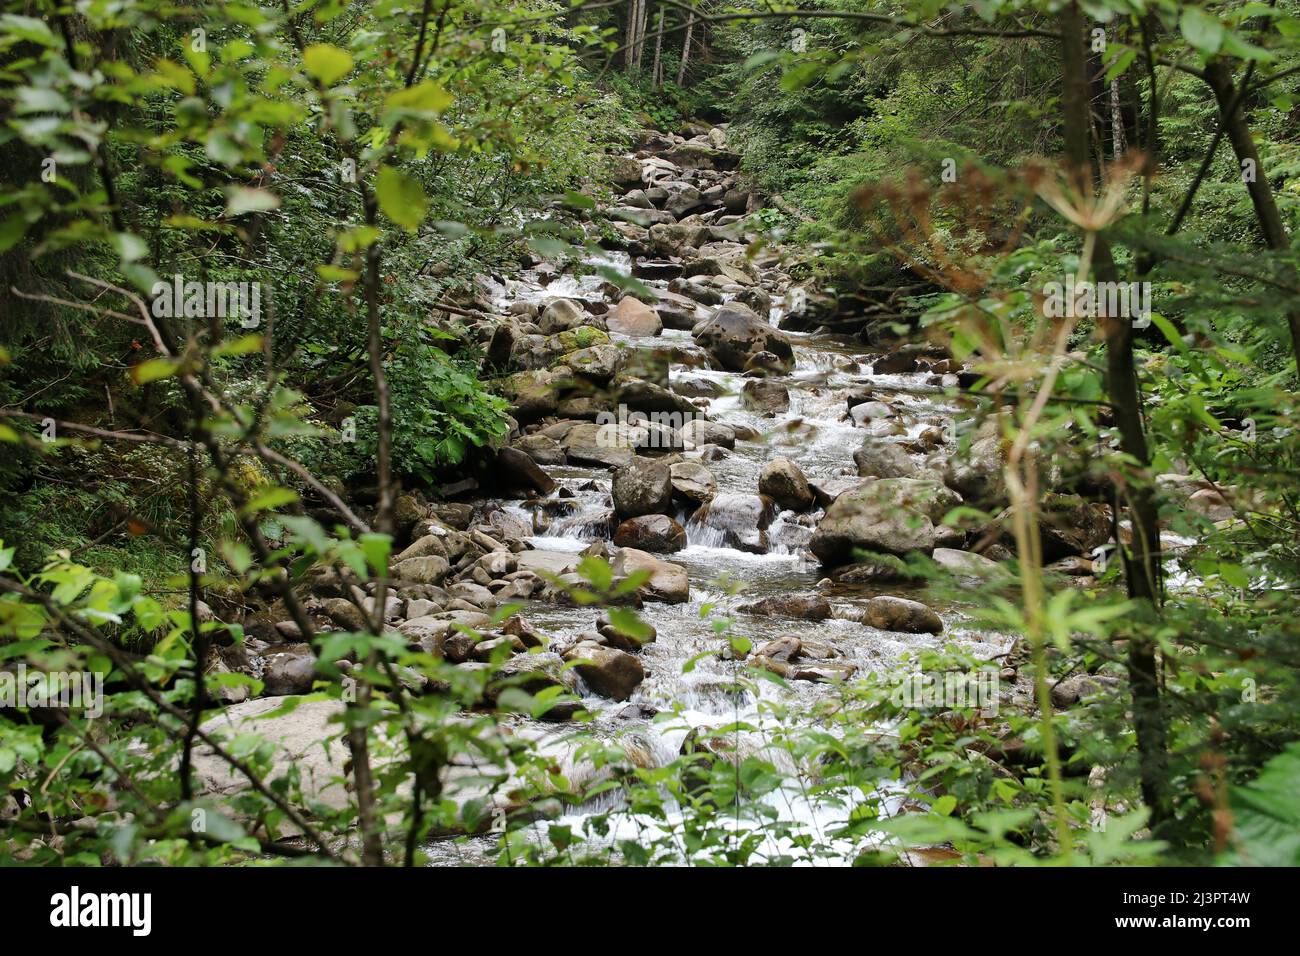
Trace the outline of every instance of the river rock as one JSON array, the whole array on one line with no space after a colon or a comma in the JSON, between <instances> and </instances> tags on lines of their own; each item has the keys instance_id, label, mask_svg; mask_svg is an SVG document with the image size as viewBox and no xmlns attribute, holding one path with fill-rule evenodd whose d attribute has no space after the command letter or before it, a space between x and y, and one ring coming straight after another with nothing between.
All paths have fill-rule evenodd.
<instances>
[{"instance_id":1,"label":"river rock","mask_svg":"<svg viewBox=\"0 0 1300 956\"><path fill-rule=\"evenodd\" d=\"M996 562L982 555L967 551L948 548L936 548L931 556L938 565L954 575L966 577L990 577L1003 573L1002 567Z\"/></svg>"},{"instance_id":2,"label":"river rock","mask_svg":"<svg viewBox=\"0 0 1300 956\"><path fill-rule=\"evenodd\" d=\"M394 564L392 568L393 577L403 583L418 584L438 584L449 574L450 566L447 559L432 554L423 557L409 558Z\"/></svg>"},{"instance_id":3,"label":"river rock","mask_svg":"<svg viewBox=\"0 0 1300 956\"><path fill-rule=\"evenodd\" d=\"M656 309L631 296L625 296L605 318L607 328L610 332L635 337L650 337L659 335L664 327Z\"/></svg>"},{"instance_id":4,"label":"river rock","mask_svg":"<svg viewBox=\"0 0 1300 956\"><path fill-rule=\"evenodd\" d=\"M868 441L860 448L855 451L853 457L859 476L864 477L889 478L916 478L925 473L924 467L916 462L897 444L887 440L874 439Z\"/></svg>"},{"instance_id":5,"label":"river rock","mask_svg":"<svg viewBox=\"0 0 1300 956\"><path fill-rule=\"evenodd\" d=\"M934 611L923 603L893 596L879 596L869 600L862 617L862 623L881 630L915 633L941 634L943 628L942 621Z\"/></svg>"},{"instance_id":6,"label":"river rock","mask_svg":"<svg viewBox=\"0 0 1300 956\"><path fill-rule=\"evenodd\" d=\"M744 305L728 303L719 307L711 319L701 324L692 334L695 341L708 352L718 366L728 371L742 372L751 358L760 352L767 351L776 356L782 369L787 372L794 366L793 350L783 334L765 322L752 310Z\"/></svg>"},{"instance_id":7,"label":"river rock","mask_svg":"<svg viewBox=\"0 0 1300 956\"><path fill-rule=\"evenodd\" d=\"M433 656L442 656L445 641L453 627L452 622L431 614L410 619L398 625L397 629L410 645L417 647L424 652Z\"/></svg>"},{"instance_id":8,"label":"river rock","mask_svg":"<svg viewBox=\"0 0 1300 956\"><path fill-rule=\"evenodd\" d=\"M716 492L716 481L707 467L694 462L677 462L670 465L671 484L674 494L690 503L699 504L706 502L712 498Z\"/></svg>"},{"instance_id":9,"label":"river rock","mask_svg":"<svg viewBox=\"0 0 1300 956\"><path fill-rule=\"evenodd\" d=\"M607 386L622 365L622 351L616 346L608 344L597 344L565 354L561 359L562 363L584 379L600 386Z\"/></svg>"},{"instance_id":10,"label":"river rock","mask_svg":"<svg viewBox=\"0 0 1300 956\"><path fill-rule=\"evenodd\" d=\"M624 651L589 642L581 642L565 652L564 659L570 663L577 662L574 668L592 690L599 695L621 701L627 700L645 678L645 671L638 657Z\"/></svg>"},{"instance_id":11,"label":"river rock","mask_svg":"<svg viewBox=\"0 0 1300 956\"><path fill-rule=\"evenodd\" d=\"M488 686L485 697L494 702L507 687L517 687L532 695L536 695L548 689L556 688L569 694L577 690L577 679L571 668L565 667L565 662L558 653L544 651L517 654L509 658L499 667L496 679ZM553 699L549 708L539 715L543 720L565 720L582 709L576 702Z\"/></svg>"},{"instance_id":12,"label":"river rock","mask_svg":"<svg viewBox=\"0 0 1300 956\"><path fill-rule=\"evenodd\" d=\"M767 415L773 415L788 409L790 404L789 392L784 384L767 379L751 379L744 384L741 395L742 405L746 409ZM761 352L757 355L770 355L773 353Z\"/></svg>"},{"instance_id":13,"label":"river rock","mask_svg":"<svg viewBox=\"0 0 1300 956\"><path fill-rule=\"evenodd\" d=\"M681 441L687 450L692 450L708 444L730 449L735 448L736 434L733 428L724 424L696 417L683 425L680 430Z\"/></svg>"},{"instance_id":14,"label":"river rock","mask_svg":"<svg viewBox=\"0 0 1300 956\"><path fill-rule=\"evenodd\" d=\"M1074 495L1047 493L1043 498L1039 524L1043 561L1050 562L1072 555L1091 555L1093 551L1111 540L1112 525L1110 507ZM1010 525L1010 515L1006 512L1004 528Z\"/></svg>"},{"instance_id":15,"label":"river rock","mask_svg":"<svg viewBox=\"0 0 1300 956\"><path fill-rule=\"evenodd\" d=\"M996 418L988 418L980 425L966 447L959 446L949 458L944 473L944 482L973 504L986 507L1005 503L1007 494L1003 473L1002 439Z\"/></svg>"},{"instance_id":16,"label":"river rock","mask_svg":"<svg viewBox=\"0 0 1300 956\"><path fill-rule=\"evenodd\" d=\"M714 530L721 545L756 554L767 553L769 546L766 530L778 511L776 503L770 498L760 495L724 493L716 495L696 511L688 524Z\"/></svg>"},{"instance_id":17,"label":"river rock","mask_svg":"<svg viewBox=\"0 0 1300 956\"><path fill-rule=\"evenodd\" d=\"M498 450L496 479L506 488L530 488L543 495L549 495L555 490L556 482L526 453L516 448L507 446Z\"/></svg>"},{"instance_id":18,"label":"river rock","mask_svg":"<svg viewBox=\"0 0 1300 956\"><path fill-rule=\"evenodd\" d=\"M321 603L321 608L333 624L346 631L359 632L367 630L367 623L360 609L352 601L345 598L326 598ZM440 559L445 569L446 565L445 559Z\"/></svg>"},{"instance_id":19,"label":"river rock","mask_svg":"<svg viewBox=\"0 0 1300 956\"><path fill-rule=\"evenodd\" d=\"M634 548L624 547L619 549L613 563L614 574L625 577L638 570L646 570L650 576L637 591L644 599L660 601L667 603L683 603L689 599L689 579L685 568L659 559L647 552Z\"/></svg>"},{"instance_id":20,"label":"river rock","mask_svg":"<svg viewBox=\"0 0 1300 956\"><path fill-rule=\"evenodd\" d=\"M514 446L526 454L540 465L562 465L566 463L566 456L563 448L558 441L544 434L536 433L525 435L514 442Z\"/></svg>"},{"instance_id":21,"label":"river rock","mask_svg":"<svg viewBox=\"0 0 1300 956\"><path fill-rule=\"evenodd\" d=\"M802 643L798 638L791 636L785 636L769 642L760 647L756 653L756 660L760 658L781 663L789 663L799 658L802 648Z\"/></svg>"},{"instance_id":22,"label":"river rock","mask_svg":"<svg viewBox=\"0 0 1300 956\"><path fill-rule=\"evenodd\" d=\"M645 437L645 431L621 422L599 425L584 421L570 429L561 442L569 462L573 464L612 467L631 461L638 443Z\"/></svg>"},{"instance_id":23,"label":"river rock","mask_svg":"<svg viewBox=\"0 0 1300 956\"><path fill-rule=\"evenodd\" d=\"M316 676L316 657L310 645L304 643L278 646L274 652L263 655L262 680L264 684L264 694L271 696L299 695L309 693Z\"/></svg>"},{"instance_id":24,"label":"river rock","mask_svg":"<svg viewBox=\"0 0 1300 956\"><path fill-rule=\"evenodd\" d=\"M737 612L760 616L793 618L812 621L823 621L833 616L832 607L826 599L819 595L805 595L792 594L768 597L753 603L737 606Z\"/></svg>"},{"instance_id":25,"label":"river rock","mask_svg":"<svg viewBox=\"0 0 1300 956\"><path fill-rule=\"evenodd\" d=\"M614 471L612 489L613 502L616 515L621 518L664 513L671 507L672 486L669 466L660 460L635 457Z\"/></svg>"},{"instance_id":26,"label":"river rock","mask_svg":"<svg viewBox=\"0 0 1300 956\"><path fill-rule=\"evenodd\" d=\"M665 553L680 551L687 546L686 532L678 522L664 514L650 514L631 518L621 522L615 531L612 542L618 547L631 547L650 552Z\"/></svg>"},{"instance_id":27,"label":"river rock","mask_svg":"<svg viewBox=\"0 0 1300 956\"><path fill-rule=\"evenodd\" d=\"M700 375L687 375L675 380L672 384L673 392L688 398L715 398L725 394L726 390L720 383Z\"/></svg>"},{"instance_id":28,"label":"river rock","mask_svg":"<svg viewBox=\"0 0 1300 956\"><path fill-rule=\"evenodd\" d=\"M297 775L305 798L337 810L345 809L349 803L345 767L348 757L347 742L339 739L339 724L335 722L346 706L340 700L305 700L287 712L280 712L287 699L283 695L254 699L231 705L201 725L204 733L226 741L240 735L259 734L271 745L270 767L263 779L274 781L287 775L291 770ZM193 767L201 793L214 793L229 796L246 791L250 786L246 777L213 753L206 745L198 744L195 751Z\"/></svg>"},{"instance_id":29,"label":"river rock","mask_svg":"<svg viewBox=\"0 0 1300 956\"><path fill-rule=\"evenodd\" d=\"M578 303L570 299L557 299L546 306L539 317L538 324L543 334L549 335L574 329L593 324L593 317Z\"/></svg>"},{"instance_id":30,"label":"river rock","mask_svg":"<svg viewBox=\"0 0 1300 956\"><path fill-rule=\"evenodd\" d=\"M615 399L629 410L650 415L651 419L675 430L701 414L698 408L688 399L657 383L638 379L623 379L618 385ZM629 417L629 422L634 425L639 423Z\"/></svg>"},{"instance_id":31,"label":"river rock","mask_svg":"<svg viewBox=\"0 0 1300 956\"><path fill-rule=\"evenodd\" d=\"M900 555L916 551L928 554L933 551L936 541L934 524L961 501L960 497L939 482L909 479L882 479L866 481L839 495L827 510L812 538L810 548L823 564L836 565L852 560L854 549Z\"/></svg>"},{"instance_id":32,"label":"river rock","mask_svg":"<svg viewBox=\"0 0 1300 956\"><path fill-rule=\"evenodd\" d=\"M1117 678L1103 675L1077 674L1066 678L1053 685L1050 690L1050 694L1053 706L1059 708L1069 707L1088 697L1100 694L1116 694L1122 689L1122 682Z\"/></svg>"},{"instance_id":33,"label":"river rock","mask_svg":"<svg viewBox=\"0 0 1300 956\"><path fill-rule=\"evenodd\" d=\"M641 162L632 157L618 156L605 159L606 175L610 182L620 188L628 190L636 190L643 182L643 168Z\"/></svg>"},{"instance_id":34,"label":"river rock","mask_svg":"<svg viewBox=\"0 0 1300 956\"><path fill-rule=\"evenodd\" d=\"M861 427L876 420L891 418L894 414L894 409L888 404L877 401L869 401L854 406L849 409L849 414L855 425Z\"/></svg>"},{"instance_id":35,"label":"river rock","mask_svg":"<svg viewBox=\"0 0 1300 956\"><path fill-rule=\"evenodd\" d=\"M799 512L805 511L814 504L815 496L802 472L794 462L786 458L776 458L764 466L759 476L758 489L761 495L766 495L772 499L783 509Z\"/></svg>"}]
</instances>

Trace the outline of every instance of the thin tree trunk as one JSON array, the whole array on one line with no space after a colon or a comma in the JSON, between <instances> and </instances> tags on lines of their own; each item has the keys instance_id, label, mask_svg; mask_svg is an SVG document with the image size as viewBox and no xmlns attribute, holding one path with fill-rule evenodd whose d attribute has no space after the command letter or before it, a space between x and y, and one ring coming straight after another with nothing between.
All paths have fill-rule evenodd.
<instances>
[{"instance_id":1,"label":"thin tree trunk","mask_svg":"<svg viewBox=\"0 0 1300 956\"><path fill-rule=\"evenodd\" d=\"M1150 638L1138 632L1130 633L1127 667L1132 696L1143 800L1150 812L1152 828L1159 826L1169 815L1164 791L1167 761L1165 723L1157 676L1155 645ZM1069 3L1060 13L1066 158L1082 189L1088 187L1093 178L1089 158L1089 92L1083 18L1077 3ZM1107 384L1123 451L1145 472L1150 462L1141 413L1141 399L1133 353L1133 328L1130 320L1100 319L1107 347ZM1160 582L1158 521L1154 495L1147 474L1126 489L1132 535L1130 548L1121 547L1129 596L1156 611L1159 607ZM1097 234L1094 257L1097 281L1116 281L1116 268L1106 237Z\"/></svg>"},{"instance_id":2,"label":"thin tree trunk","mask_svg":"<svg viewBox=\"0 0 1300 956\"><path fill-rule=\"evenodd\" d=\"M1244 114L1244 103L1236 103L1236 93L1230 70L1224 61L1215 58L1205 67L1205 78L1215 96L1219 111L1220 123L1231 143L1239 165L1248 164L1253 175L1246 177L1246 184L1265 243L1272 251L1289 251L1290 240L1270 185L1262 167L1254 139ZM1300 368L1300 309L1292 308L1287 316L1297 367Z\"/></svg>"},{"instance_id":3,"label":"thin tree trunk","mask_svg":"<svg viewBox=\"0 0 1300 956\"><path fill-rule=\"evenodd\" d=\"M687 23L677 79L677 85L680 86L684 85L685 77L690 55L690 49L695 19L693 11L688 14Z\"/></svg>"},{"instance_id":4,"label":"thin tree trunk","mask_svg":"<svg viewBox=\"0 0 1300 956\"><path fill-rule=\"evenodd\" d=\"M625 46L624 50L625 72L632 73L635 68L636 32L636 25L638 21L637 13L639 5L639 0L629 0L625 33Z\"/></svg>"},{"instance_id":5,"label":"thin tree trunk","mask_svg":"<svg viewBox=\"0 0 1300 956\"><path fill-rule=\"evenodd\" d=\"M1113 155L1114 161L1119 161L1126 151L1124 114L1121 99L1119 77L1111 81L1110 90L1111 124Z\"/></svg>"},{"instance_id":6,"label":"thin tree trunk","mask_svg":"<svg viewBox=\"0 0 1300 956\"><path fill-rule=\"evenodd\" d=\"M657 89L662 83L661 65L661 56L664 18L665 13L661 2L659 7L653 61L651 72L652 86Z\"/></svg>"},{"instance_id":7,"label":"thin tree trunk","mask_svg":"<svg viewBox=\"0 0 1300 956\"><path fill-rule=\"evenodd\" d=\"M638 71L642 69L643 65L646 35L649 17L647 0L639 0L639 12L636 61Z\"/></svg>"}]
</instances>

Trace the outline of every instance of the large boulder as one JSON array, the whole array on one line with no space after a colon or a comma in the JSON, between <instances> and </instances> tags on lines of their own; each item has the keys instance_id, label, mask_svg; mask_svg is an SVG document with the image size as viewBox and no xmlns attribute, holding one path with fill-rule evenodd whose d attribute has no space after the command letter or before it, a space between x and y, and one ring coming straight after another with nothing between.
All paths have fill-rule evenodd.
<instances>
[{"instance_id":1,"label":"large boulder","mask_svg":"<svg viewBox=\"0 0 1300 956\"><path fill-rule=\"evenodd\" d=\"M670 472L672 488L675 495L689 503L700 504L709 501L716 492L716 480L707 467L695 462L677 462L670 465Z\"/></svg>"},{"instance_id":2,"label":"large boulder","mask_svg":"<svg viewBox=\"0 0 1300 956\"><path fill-rule=\"evenodd\" d=\"M675 430L701 414L698 408L686 398L658 383L634 378L621 380L615 392L616 402L633 411L652 415L653 419Z\"/></svg>"},{"instance_id":3,"label":"large boulder","mask_svg":"<svg viewBox=\"0 0 1300 956\"><path fill-rule=\"evenodd\" d=\"M435 555L426 556L410 558L395 563L392 568L392 575L394 579L405 584L437 584L445 578L451 569L447 558Z\"/></svg>"},{"instance_id":4,"label":"large boulder","mask_svg":"<svg viewBox=\"0 0 1300 956\"><path fill-rule=\"evenodd\" d=\"M643 168L641 163L633 157L617 156L607 158L605 162L607 170L607 178L615 185L623 189L634 189L643 184Z\"/></svg>"},{"instance_id":5,"label":"large boulder","mask_svg":"<svg viewBox=\"0 0 1300 956\"><path fill-rule=\"evenodd\" d=\"M594 318L578 303L569 299L557 299L545 307L538 320L538 324L544 334L549 335L593 324Z\"/></svg>"},{"instance_id":6,"label":"large boulder","mask_svg":"<svg viewBox=\"0 0 1300 956\"><path fill-rule=\"evenodd\" d=\"M652 249L659 254L668 255L679 255L689 249L698 247L708 241L709 231L707 226L675 223L657 223L649 227L649 238Z\"/></svg>"},{"instance_id":7,"label":"large boulder","mask_svg":"<svg viewBox=\"0 0 1300 956\"><path fill-rule=\"evenodd\" d=\"M645 431L619 422L601 425L590 422L583 422L570 429L561 441L569 463L580 465L594 465L612 467L631 461L636 448L645 436Z\"/></svg>"},{"instance_id":8,"label":"large boulder","mask_svg":"<svg viewBox=\"0 0 1300 956\"><path fill-rule=\"evenodd\" d=\"M650 337L659 335L662 331L663 324L655 308L631 296L626 296L605 316L606 326L610 332L635 337Z\"/></svg>"},{"instance_id":9,"label":"large boulder","mask_svg":"<svg viewBox=\"0 0 1300 956\"><path fill-rule=\"evenodd\" d=\"M877 629L909 633L941 633L943 629L942 621L934 611L923 603L893 596L878 596L868 601L862 619L863 623Z\"/></svg>"},{"instance_id":10,"label":"large boulder","mask_svg":"<svg viewBox=\"0 0 1300 956\"><path fill-rule=\"evenodd\" d=\"M778 507L772 499L762 495L724 493L716 495L696 511L688 524L702 530L703 543L759 554L769 551L769 541L766 530L778 512Z\"/></svg>"},{"instance_id":11,"label":"large boulder","mask_svg":"<svg viewBox=\"0 0 1300 956\"><path fill-rule=\"evenodd\" d=\"M626 518L667 512L671 507L672 493L670 466L660 460L635 457L616 469L613 476L612 491L615 514L621 518Z\"/></svg>"},{"instance_id":12,"label":"large boulder","mask_svg":"<svg viewBox=\"0 0 1300 956\"><path fill-rule=\"evenodd\" d=\"M543 495L548 495L555 490L556 482L524 451L511 447L502 447L498 452L496 477L503 486L509 488L530 488Z\"/></svg>"},{"instance_id":13,"label":"large boulder","mask_svg":"<svg viewBox=\"0 0 1300 956\"><path fill-rule=\"evenodd\" d=\"M694 418L683 425L680 430L680 436L685 449L690 450L709 444L729 449L735 448L736 433L733 428L722 423L710 421L702 418Z\"/></svg>"},{"instance_id":14,"label":"large boulder","mask_svg":"<svg viewBox=\"0 0 1300 956\"><path fill-rule=\"evenodd\" d=\"M1006 573L1000 564L982 555L963 550L947 548L936 548L931 556L937 565L956 577L984 578Z\"/></svg>"},{"instance_id":15,"label":"large boulder","mask_svg":"<svg viewBox=\"0 0 1300 956\"><path fill-rule=\"evenodd\" d=\"M1050 493L1043 496L1039 522L1039 527L1043 561L1049 563L1071 556L1091 556L1094 550L1108 543L1113 535L1110 507L1073 495ZM1006 509L997 518L1003 529L1003 543L1014 548L1014 539L1011 532L1011 509Z\"/></svg>"},{"instance_id":16,"label":"large boulder","mask_svg":"<svg viewBox=\"0 0 1300 956\"><path fill-rule=\"evenodd\" d=\"M853 457L859 476L881 478L916 478L926 473L924 467L914 461L901 446L889 441L878 439L871 439L853 453Z\"/></svg>"},{"instance_id":17,"label":"large boulder","mask_svg":"<svg viewBox=\"0 0 1300 956\"><path fill-rule=\"evenodd\" d=\"M783 383L766 379L751 379L744 384L741 395L742 406L748 410L767 415L772 415L787 410L790 404L789 391ZM758 354L771 356L771 352Z\"/></svg>"},{"instance_id":18,"label":"large boulder","mask_svg":"<svg viewBox=\"0 0 1300 956\"><path fill-rule=\"evenodd\" d=\"M907 479L882 479L867 481L839 495L827 510L810 542L811 551L826 565L837 565L852 561L855 548L869 552L902 555L912 552L931 553L936 545L935 523L940 522L946 513L961 502L960 497L938 481Z\"/></svg>"},{"instance_id":19,"label":"large boulder","mask_svg":"<svg viewBox=\"0 0 1300 956\"><path fill-rule=\"evenodd\" d=\"M565 652L564 657L567 662L576 662L574 668L590 688L597 694L617 700L627 700L645 678L645 671L639 659L632 654L592 642L581 642Z\"/></svg>"},{"instance_id":20,"label":"large boulder","mask_svg":"<svg viewBox=\"0 0 1300 956\"><path fill-rule=\"evenodd\" d=\"M242 735L259 734L272 746L271 766L262 779L272 783L286 778L291 771L297 774L305 797L336 810L347 808L349 801L347 777L348 748L345 741L339 739L340 726L336 721L345 708L340 700L305 700L287 712L280 712L287 698L278 696L253 699L227 707L200 726L204 733L226 741ZM213 793L228 796L244 792L251 787L246 777L212 752L206 745L199 744L194 753L194 770L202 793Z\"/></svg>"},{"instance_id":21,"label":"large boulder","mask_svg":"<svg viewBox=\"0 0 1300 956\"><path fill-rule=\"evenodd\" d=\"M273 651L263 655L262 680L264 684L264 694L272 696L299 695L309 693L317 674L315 670L316 658L309 644L277 645Z\"/></svg>"},{"instance_id":22,"label":"large boulder","mask_svg":"<svg viewBox=\"0 0 1300 956\"><path fill-rule=\"evenodd\" d=\"M558 441L547 435L539 433L522 436L514 442L513 446L530 457L535 462L540 465L562 465L566 463L566 456L563 448Z\"/></svg>"},{"instance_id":23,"label":"large boulder","mask_svg":"<svg viewBox=\"0 0 1300 956\"><path fill-rule=\"evenodd\" d=\"M563 356L562 361L564 365L572 369L576 375L599 386L607 386L622 365L622 352L618 347L607 344L598 344L571 352Z\"/></svg>"},{"instance_id":24,"label":"large boulder","mask_svg":"<svg viewBox=\"0 0 1300 956\"><path fill-rule=\"evenodd\" d=\"M982 423L971 437L969 443L963 442L948 460L944 475L944 482L973 504L983 506L999 505L1005 503L1007 492L1003 473L1004 465L1002 448L1003 442L997 418L989 418Z\"/></svg>"},{"instance_id":25,"label":"large boulder","mask_svg":"<svg viewBox=\"0 0 1300 956\"><path fill-rule=\"evenodd\" d=\"M670 603L683 603L689 599L689 579L685 568L659 559L645 551L624 546L617 552L613 564L615 574L625 577L636 571L644 570L650 575L637 591L643 599Z\"/></svg>"},{"instance_id":26,"label":"large boulder","mask_svg":"<svg viewBox=\"0 0 1300 956\"><path fill-rule=\"evenodd\" d=\"M764 466L759 476L758 489L761 495L766 495L772 499L783 509L800 512L808 510L814 502L815 496L802 472L794 462L786 458L780 457L773 460Z\"/></svg>"},{"instance_id":27,"label":"large boulder","mask_svg":"<svg viewBox=\"0 0 1300 956\"><path fill-rule=\"evenodd\" d=\"M793 350L787 338L782 333L765 322L749 307L735 303L728 303L719 307L713 317L692 332L693 339L710 354L716 364L726 370L739 372L745 369L751 358L764 350L776 356L786 372L794 366Z\"/></svg>"},{"instance_id":28,"label":"large boulder","mask_svg":"<svg viewBox=\"0 0 1300 956\"><path fill-rule=\"evenodd\" d=\"M617 547L631 547L645 551L662 553L679 551L687 546L687 534L679 523L672 518L662 514L651 514L630 518L621 522L614 532L613 541Z\"/></svg>"},{"instance_id":29,"label":"large boulder","mask_svg":"<svg viewBox=\"0 0 1300 956\"><path fill-rule=\"evenodd\" d=\"M510 414L518 422L527 424L555 413L558 405L558 393L565 380L548 370L525 370L500 381L499 390L510 403Z\"/></svg>"}]
</instances>

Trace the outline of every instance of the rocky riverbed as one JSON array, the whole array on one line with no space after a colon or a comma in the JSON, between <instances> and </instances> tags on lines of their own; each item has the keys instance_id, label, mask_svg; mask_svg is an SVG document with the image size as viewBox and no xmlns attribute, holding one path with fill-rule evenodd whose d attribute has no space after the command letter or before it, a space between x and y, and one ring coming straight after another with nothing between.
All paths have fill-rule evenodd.
<instances>
[{"instance_id":1,"label":"rocky riverbed","mask_svg":"<svg viewBox=\"0 0 1300 956\"><path fill-rule=\"evenodd\" d=\"M974 628L958 603L932 605L887 562L860 561L861 554L928 555L960 580L1005 575L1009 536L987 528L957 530L942 519L963 502L997 513L1004 503L1000 438L946 392L963 383L963 368L939 347L885 344L825 293L793 276L806 251L762 245L752 215L764 202L739 179L724 128L686 136L649 131L611 169L617 199L593 212L588 229L603 251L566 267L536 259L514 274L483 277L462 329L486 355L482 372L511 404L512 429L490 472L428 494L403 493L387 623L410 645L468 668L481 667L503 645L513 654L506 669L536 675L529 689L562 685L596 718L580 731L626 741L632 758L652 767L674 759L693 730L762 717L754 692L737 690L736 670L755 662L786 680L761 690L802 708L854 676L891 668L905 652L957 640L982 659L1005 659L1011 639ZM341 805L342 744L320 748L338 704L313 702L286 716L261 719L284 695L305 694L318 679L315 652L273 606L244 622L249 638L242 647L217 648L208 669L247 672L265 683L263 698L240 701L242 687L227 688L228 706L208 727L255 729L278 741L325 801ZM1107 506L1064 491L1049 495L1043 552L1059 571L1086 579L1113 532ZM652 633L635 637L565 595L583 555L607 558L617 580L639 569L649 573L633 599ZM540 720L519 719L501 728L552 749L572 781L585 779L574 755L573 705L560 705ZM312 579L307 607L324 629L361 630L361 614L346 594L356 586L324 572ZM735 661L702 608L730 616L755 648L747 663ZM214 790L239 787L210 757L199 765ZM493 622L494 609L517 600L525 609L503 624ZM1014 668L1004 668L1005 693L1024 703ZM610 268L637 278L639 286L623 289L607 280Z\"/></svg>"}]
</instances>

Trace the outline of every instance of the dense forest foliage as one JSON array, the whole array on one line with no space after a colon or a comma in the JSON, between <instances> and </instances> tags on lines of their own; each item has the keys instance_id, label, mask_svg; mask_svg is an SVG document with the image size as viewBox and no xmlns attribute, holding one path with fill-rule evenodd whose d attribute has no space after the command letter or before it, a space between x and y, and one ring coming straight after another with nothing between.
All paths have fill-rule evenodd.
<instances>
[{"instance_id":1,"label":"dense forest foliage","mask_svg":"<svg viewBox=\"0 0 1300 956\"><path fill-rule=\"evenodd\" d=\"M1178 0L817 0L803 4L555 0L304 0L295 3L5 0L0 43L0 864L404 864L1300 864L1300 406L1300 6L1293 1L1189 3ZM1000 690L978 701L905 693L913 674L990 676Z\"/></svg>"}]
</instances>

